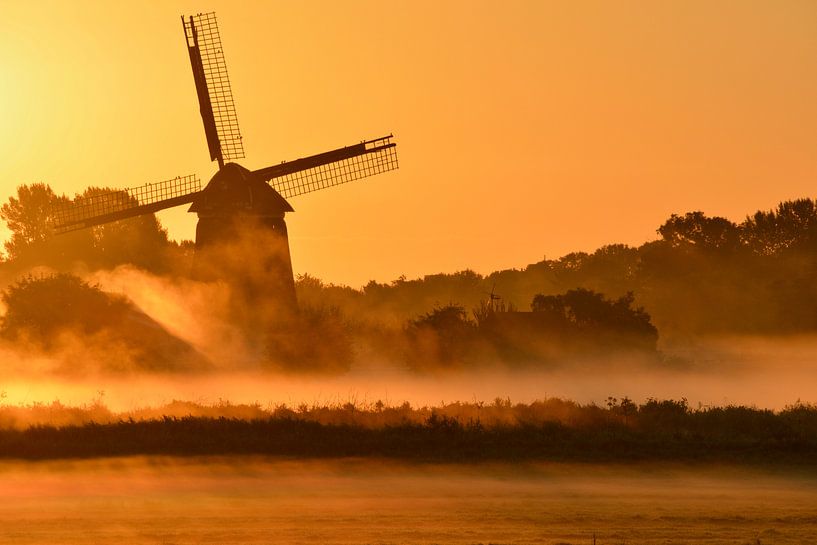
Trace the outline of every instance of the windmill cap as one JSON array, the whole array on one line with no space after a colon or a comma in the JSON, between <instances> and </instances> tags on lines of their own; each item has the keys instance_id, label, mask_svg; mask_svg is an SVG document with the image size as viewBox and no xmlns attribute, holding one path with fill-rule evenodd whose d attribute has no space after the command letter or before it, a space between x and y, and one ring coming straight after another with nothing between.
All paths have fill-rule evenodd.
<instances>
[{"instance_id":1,"label":"windmill cap","mask_svg":"<svg viewBox=\"0 0 817 545\"><path fill-rule=\"evenodd\" d=\"M235 163L227 163L215 174L187 211L201 214L216 213L242 212L261 215L280 215L295 211L288 202L274 189L270 185L254 176L251 171Z\"/></svg>"}]
</instances>

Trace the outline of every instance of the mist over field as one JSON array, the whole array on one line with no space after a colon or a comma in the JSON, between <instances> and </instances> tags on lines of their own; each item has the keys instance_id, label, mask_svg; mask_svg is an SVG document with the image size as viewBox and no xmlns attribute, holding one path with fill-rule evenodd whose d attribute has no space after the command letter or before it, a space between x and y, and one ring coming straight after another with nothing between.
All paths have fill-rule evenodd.
<instances>
[{"instance_id":1,"label":"mist over field","mask_svg":"<svg viewBox=\"0 0 817 545\"><path fill-rule=\"evenodd\" d=\"M628 543L638 545L666 542L725 544L766 542L789 545L807 543L817 530L815 483L813 475L736 469L727 467L691 470L683 466L611 466L556 464L487 464L472 466L388 463L368 460L304 461L243 457L190 459L133 458L29 464L0 463L0 477L6 485L0 492L0 500L6 505L0 515L0 543L31 544L55 540L64 543L123 541L136 544L172 543L268 542L348 544L393 542L469 544L482 542L532 544L540 543ZM77 493L84 498L82 509L76 509Z\"/></svg>"},{"instance_id":2,"label":"mist over field","mask_svg":"<svg viewBox=\"0 0 817 545\"><path fill-rule=\"evenodd\" d=\"M817 39L817 4L805 2L603 2L518 0L510 2L215 2L188 16L188 1L126 3L83 0L40 3L10 0L0 19L0 420L0 544L193 544L642 545L815 545L817 533L817 146Z\"/></svg>"},{"instance_id":3,"label":"mist over field","mask_svg":"<svg viewBox=\"0 0 817 545\"><path fill-rule=\"evenodd\" d=\"M648 543L679 538L724 543L803 543L817 520L809 493L817 451L817 290L812 273L817 265L817 202L807 199L787 201L738 223L696 212L672 216L657 229L658 239L636 247L615 244L483 275L467 270L349 288L303 274L291 278L284 244L230 244L200 253L191 241L174 242L150 215L54 237L41 214L56 197L46 184L22 186L0 214L15 230L0 266L2 317L0 324L0 473L11 486L0 492L12 505L0 542L37 542L49 535L70 543L60 524L73 509L69 489L80 497L74 527L105 542L115 535L136 542L266 541L271 532L297 542L350 543L349 527L369 541L564 543ZM324 521L312 532L302 524L307 514ZM131 510L123 514L106 509L111 501ZM154 522L150 531L136 528L145 518ZM196 274L213 266L223 276Z\"/></svg>"},{"instance_id":4,"label":"mist over field","mask_svg":"<svg viewBox=\"0 0 817 545\"><path fill-rule=\"evenodd\" d=\"M6 393L5 403L60 402L82 405L104 395L104 403L116 411L161 404L177 399L213 403L224 399L235 403L288 404L292 406L353 401L399 403L406 401L419 406L455 401L490 401L503 396L522 403L555 395L585 403L601 403L608 397L687 399L693 405L739 404L778 409L799 400L810 403L817 391L817 335L766 336L712 336L662 348L663 361L654 361L638 354L599 358L567 358L542 367L510 368L499 360L471 369L437 369L427 372L416 372L382 354L367 354L367 346L359 346L357 357L349 369L339 373L310 372L310 368L285 372L273 366L259 364L260 352L228 321L228 287L189 280L174 281L129 267L92 273L86 277L105 291L124 295L146 316L191 348L183 357L194 358L198 365L145 366L133 361L132 347L112 344L104 336L96 339L66 330L55 347L45 352L20 343L7 341L0 345L5 374L0 389Z\"/></svg>"},{"instance_id":5,"label":"mist over field","mask_svg":"<svg viewBox=\"0 0 817 545\"><path fill-rule=\"evenodd\" d=\"M224 400L236 403L285 404L293 405L352 402L430 405L454 401L491 401L498 396L522 403L553 396L601 405L608 397L687 399L692 406L735 404L780 409L797 401L813 402L817 384L817 334L802 332L765 334L738 332L659 336L656 352L560 353L536 363L519 364L487 349L472 366L442 361L439 351L407 352L404 321L411 318L410 310L382 308L374 312L363 310L359 295L343 304L337 300L338 287L323 287L307 277L298 283L302 300L315 302L316 288L340 308L340 328L307 330L306 335L315 345L345 343L353 355L344 365L335 365L336 352L313 352L296 366L281 366L232 320L229 285L151 273L127 264L111 269L79 273L85 283L130 304L126 321L107 322L94 332L84 331L78 322L61 324L47 346L26 336L0 341L4 372L0 387L6 403L60 402L77 405L101 399L114 411L164 404L176 399L212 403ZM30 278L49 278L54 269L38 268ZM412 365L412 359L423 359L422 365ZM473 287L478 302L483 293Z\"/></svg>"},{"instance_id":6,"label":"mist over field","mask_svg":"<svg viewBox=\"0 0 817 545\"><path fill-rule=\"evenodd\" d=\"M295 543L421 542L598 543L652 544L658 541L803 544L815 533L814 462L817 451L817 292L811 278L817 253L817 203L791 200L738 224L696 213L672 217L658 229L659 239L636 248L615 244L484 276L468 270L350 288L301 274L295 283L297 310L264 296L264 271L240 266L251 245L221 253L242 280L196 278L191 244L169 242L157 222L142 218L62 240L13 238L0 268L3 283L0 358L0 498L10 506L0 516L0 543L122 541L136 543L269 542L271 535ZM119 253L121 237L138 241L139 251Z\"/></svg>"},{"instance_id":7,"label":"mist over field","mask_svg":"<svg viewBox=\"0 0 817 545\"><path fill-rule=\"evenodd\" d=\"M703 370L651 370L639 365L621 364L601 372L595 365L585 370L522 371L484 370L473 372L450 372L443 375L422 375L385 367L352 370L339 376L277 374L273 372L194 372L181 375L128 374L122 377L108 375L83 377L33 373L29 370L18 374L6 374L2 383L6 403L21 404L59 400L65 404L80 405L100 399L113 410L126 410L164 404L177 399L213 405L221 400L237 403L259 403L263 406L313 404L317 405L352 402L401 404L406 401L418 407L456 401L493 401L497 396L524 403L548 397L562 397L584 403L602 403L609 397L629 397L634 400L687 398L692 406L741 405L780 409L797 401L814 402L817 380L809 364L798 360L816 352L800 352L787 361L778 353L772 354L773 359L758 359L747 368L743 365L746 352L742 350L728 360L720 353L722 368ZM5 353L6 361L19 356ZM54 362L45 359L41 364L47 367ZM754 356L770 356L765 350Z\"/></svg>"}]
</instances>

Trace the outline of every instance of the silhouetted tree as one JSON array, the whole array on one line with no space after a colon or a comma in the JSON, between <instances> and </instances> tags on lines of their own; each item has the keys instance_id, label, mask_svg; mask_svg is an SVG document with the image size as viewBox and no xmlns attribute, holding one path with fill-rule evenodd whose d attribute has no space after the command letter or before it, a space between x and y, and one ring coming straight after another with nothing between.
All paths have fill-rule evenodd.
<instances>
[{"instance_id":1,"label":"silhouetted tree","mask_svg":"<svg viewBox=\"0 0 817 545\"><path fill-rule=\"evenodd\" d=\"M1 296L6 310L0 329L4 337L15 339L23 335L48 346L63 329L73 329L80 333L88 334L99 330L117 319L128 308L124 298L107 294L95 286L89 284L71 274L58 274L53 276L35 277L29 276L23 278L5 290Z\"/></svg>"},{"instance_id":2,"label":"silhouetted tree","mask_svg":"<svg viewBox=\"0 0 817 545\"><path fill-rule=\"evenodd\" d=\"M288 372L311 373L340 373L348 371L354 358L354 351L349 327L340 311L337 307L309 307L302 307L299 313L290 316L274 325L265 336L265 349L271 367Z\"/></svg>"},{"instance_id":3,"label":"silhouetted tree","mask_svg":"<svg viewBox=\"0 0 817 545\"><path fill-rule=\"evenodd\" d=\"M409 365L414 368L431 368L439 365L448 366L462 363L467 356L471 348L471 344L475 338L476 328L474 323L468 320L464 307L452 303L445 306L438 307L414 320L409 321L406 331L411 346Z\"/></svg>"},{"instance_id":4,"label":"silhouetted tree","mask_svg":"<svg viewBox=\"0 0 817 545\"><path fill-rule=\"evenodd\" d=\"M658 228L659 238L634 248L618 244L604 246L592 253L574 252L557 259L544 259L521 269L499 270L484 277L472 271L431 275L415 279L402 277L390 283L369 282L362 290L305 283L303 290L315 301L327 300L341 307L349 316L376 317L396 329L410 317L416 317L440 301L458 301L466 308L477 307L494 285L507 303L523 306L529 304L537 293L562 294L577 288L608 295L614 301L631 291L649 315L649 322L667 338L684 338L693 334L809 332L817 330L817 284L812 281L817 271L817 204L810 198L781 202L774 210L756 212L739 225L721 217L708 217L700 211L671 216ZM572 311L571 320L580 320L581 309L605 310L592 297L575 296L576 310L565 308L564 298L541 299L538 319L544 325L546 314L557 317ZM528 318L507 315L501 319L518 325ZM651 335L644 319L635 319L634 324L642 324L645 335ZM553 331L558 330L555 317L548 327ZM564 327L576 327L564 318ZM516 326L495 326L509 330Z\"/></svg>"},{"instance_id":5,"label":"silhouetted tree","mask_svg":"<svg viewBox=\"0 0 817 545\"><path fill-rule=\"evenodd\" d=\"M8 287L1 296L6 312L0 324L0 335L11 341L26 341L46 351L58 348L64 340L64 335L72 336L83 344L80 348L71 348L76 357L67 371L82 372L87 364L83 357L92 353L103 358L93 363L106 371L128 371L130 366L158 371L176 371L194 366L199 369L209 366L208 362L186 343L173 336L123 296L107 293L71 274L60 273L55 275L36 277L29 276Z\"/></svg>"},{"instance_id":6,"label":"silhouetted tree","mask_svg":"<svg viewBox=\"0 0 817 545\"><path fill-rule=\"evenodd\" d=\"M755 252L762 255L773 255L785 250L797 248L814 250L817 245L817 206L814 200L808 199L796 199L798 200L781 202L775 210L765 211L759 211L752 215L747 217L741 226L745 243Z\"/></svg>"},{"instance_id":7,"label":"silhouetted tree","mask_svg":"<svg viewBox=\"0 0 817 545\"><path fill-rule=\"evenodd\" d=\"M698 211L679 216L674 214L657 230L663 240L674 246L689 245L704 249L715 250L726 250L735 249L740 246L740 231L737 225L722 217L707 217L703 212Z\"/></svg>"},{"instance_id":8,"label":"silhouetted tree","mask_svg":"<svg viewBox=\"0 0 817 545\"><path fill-rule=\"evenodd\" d=\"M10 197L8 202L0 207L0 216L6 223L11 235L4 245L7 260L21 266L46 265L59 268L70 266L74 261L87 261L91 256L93 247L91 233L87 231L72 232L55 239L52 224L52 206L68 202L67 198L56 195L48 185L40 183L29 185L22 185L18 187L16 196Z\"/></svg>"},{"instance_id":9,"label":"silhouetted tree","mask_svg":"<svg viewBox=\"0 0 817 545\"><path fill-rule=\"evenodd\" d=\"M0 216L6 223L11 235L4 245L8 258L13 259L17 258L28 248L37 243L44 241L53 234L49 222L52 206L58 199L49 186L42 183L36 183L31 185L23 185L18 187L16 196L10 197L8 202L0 206Z\"/></svg>"},{"instance_id":10,"label":"silhouetted tree","mask_svg":"<svg viewBox=\"0 0 817 545\"><path fill-rule=\"evenodd\" d=\"M621 348L634 348L654 351L656 347L658 332L651 322L650 317L641 307L633 307L634 297L631 291L617 299L609 300L599 293L579 287L560 295L536 295L531 304L532 313L544 315L548 323L573 333L579 333L585 336L584 341L588 348L598 348L600 344Z\"/></svg>"},{"instance_id":11,"label":"silhouetted tree","mask_svg":"<svg viewBox=\"0 0 817 545\"><path fill-rule=\"evenodd\" d=\"M6 222L11 235L5 246L8 261L22 266L47 265L61 270L81 261L91 268L108 268L123 264L132 264L148 270L161 271L166 269L170 252L182 249L178 245L169 244L166 232L159 223L154 214L147 214L55 236L53 229L52 207L63 206L71 202L64 196L57 196L48 185L41 183L18 186L16 195L0 208L0 217ZM89 188L75 198L79 201L104 194L109 194L125 203L132 199L127 193L114 191L107 188Z\"/></svg>"},{"instance_id":12,"label":"silhouetted tree","mask_svg":"<svg viewBox=\"0 0 817 545\"><path fill-rule=\"evenodd\" d=\"M131 264L144 269L154 271L163 271L166 267L167 254L169 243L166 230L162 227L155 215L151 213L91 227L95 257L94 265L106 268L124 264ZM102 195L118 196L122 202L138 203L125 192L106 188L91 187L85 190L79 198L84 199Z\"/></svg>"}]
</instances>

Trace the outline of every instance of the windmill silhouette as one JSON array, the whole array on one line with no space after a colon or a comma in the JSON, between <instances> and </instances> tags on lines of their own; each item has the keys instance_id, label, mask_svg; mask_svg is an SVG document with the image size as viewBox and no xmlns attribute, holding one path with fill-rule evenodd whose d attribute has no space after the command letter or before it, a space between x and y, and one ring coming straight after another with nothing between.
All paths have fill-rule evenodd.
<instances>
[{"instance_id":1,"label":"windmill silhouette","mask_svg":"<svg viewBox=\"0 0 817 545\"><path fill-rule=\"evenodd\" d=\"M496 282L494 282L490 292L482 292L488 296L487 305L490 310L493 311L495 310L495 306L500 300L501 302L502 297L495 293Z\"/></svg>"},{"instance_id":2,"label":"windmill silhouette","mask_svg":"<svg viewBox=\"0 0 817 545\"><path fill-rule=\"evenodd\" d=\"M294 210L286 199L396 169L398 165L395 145L391 135L252 171L232 161L245 156L215 13L205 13L182 18L183 27L211 161L217 161L219 169L203 190L198 177L193 174L132 188L84 197L77 196L73 201L53 208L51 216L53 229L58 234L82 229L192 203L188 211L197 214L195 274L202 278L222 277L243 290L247 301L273 297L286 307L295 308L295 294L285 215Z\"/></svg>"}]
</instances>

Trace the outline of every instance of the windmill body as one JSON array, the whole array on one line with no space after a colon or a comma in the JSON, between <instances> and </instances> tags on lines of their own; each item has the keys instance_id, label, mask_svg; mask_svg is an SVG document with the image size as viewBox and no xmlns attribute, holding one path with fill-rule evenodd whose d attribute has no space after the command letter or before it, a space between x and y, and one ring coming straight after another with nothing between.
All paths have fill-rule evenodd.
<instances>
[{"instance_id":1,"label":"windmill body","mask_svg":"<svg viewBox=\"0 0 817 545\"><path fill-rule=\"evenodd\" d=\"M246 300L250 306L295 310L295 294L285 214L294 211L287 199L398 168L396 146L391 140L391 135L252 171L233 161L244 157L244 150L215 14L205 13L182 19L210 159L218 162L219 170L202 190L198 176L187 175L160 182L89 197L80 197L51 211L55 233L69 232L190 203L189 211L198 214L194 275L202 279L222 279L231 284L235 296Z\"/></svg>"},{"instance_id":2,"label":"windmill body","mask_svg":"<svg viewBox=\"0 0 817 545\"><path fill-rule=\"evenodd\" d=\"M294 211L291 205L273 188L253 175L251 171L235 163L227 163L217 172L191 205L188 211L199 214L196 232L196 251L193 274L197 279L206 280L229 279L234 286L234 295L250 305L254 301L276 301L280 311L290 311L296 308L295 290L285 218L285 213Z\"/></svg>"}]
</instances>

